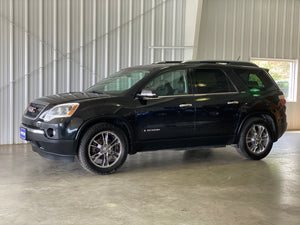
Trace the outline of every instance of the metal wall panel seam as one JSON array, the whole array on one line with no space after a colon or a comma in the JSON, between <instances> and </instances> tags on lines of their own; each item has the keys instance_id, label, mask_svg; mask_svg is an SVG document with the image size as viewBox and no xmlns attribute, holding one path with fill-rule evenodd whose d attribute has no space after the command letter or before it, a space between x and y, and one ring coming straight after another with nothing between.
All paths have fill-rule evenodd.
<instances>
[{"instance_id":1,"label":"metal wall panel seam","mask_svg":"<svg viewBox=\"0 0 300 225\"><path fill-rule=\"evenodd\" d=\"M140 11L141 9L140 16L140 59L139 57L140 61L140 65L144 64L143 63L143 51L144 53L143 49L144 47L143 45L144 41L143 43L144 35L144 0L141 0L141 7Z\"/></svg>"},{"instance_id":2,"label":"metal wall panel seam","mask_svg":"<svg viewBox=\"0 0 300 225\"><path fill-rule=\"evenodd\" d=\"M227 11L227 6L228 8L227 4L228 5L227 1L225 1L225 7L224 12L225 10L224 27L224 32L223 47L223 60L227 59L226 58L226 44L227 28L227 16L228 18Z\"/></svg>"},{"instance_id":3,"label":"metal wall panel seam","mask_svg":"<svg viewBox=\"0 0 300 225\"><path fill-rule=\"evenodd\" d=\"M173 19L172 34L172 46L175 47L176 37L176 7L177 3L176 5L176 0L174 0L173 3L174 4L173 7ZM175 58L175 49L172 49L172 59L174 62Z\"/></svg>"},{"instance_id":4,"label":"metal wall panel seam","mask_svg":"<svg viewBox=\"0 0 300 225\"><path fill-rule=\"evenodd\" d=\"M83 91L84 85L84 0L81 0L80 5L80 81L79 88L80 86L80 91Z\"/></svg>"},{"instance_id":5,"label":"metal wall panel seam","mask_svg":"<svg viewBox=\"0 0 300 225\"><path fill-rule=\"evenodd\" d=\"M236 42L235 44L236 28L236 20L237 8L236 10L237 6L237 2L238 1L234 0L233 18L233 28L232 43L232 57L231 55L232 60L235 60L235 46Z\"/></svg>"},{"instance_id":6,"label":"metal wall panel seam","mask_svg":"<svg viewBox=\"0 0 300 225\"><path fill-rule=\"evenodd\" d=\"M282 46L281 53L281 58L285 58L285 35L286 25L285 27L286 21L287 5L287 1L284 1L283 19L283 29L282 36L283 34L282 39L282 44L281 48Z\"/></svg>"},{"instance_id":7,"label":"metal wall panel seam","mask_svg":"<svg viewBox=\"0 0 300 225\"><path fill-rule=\"evenodd\" d=\"M57 47L57 12L57 0L53 0L53 50L54 48L53 55L53 88L52 93L55 94L56 94L57 88L57 55L56 51Z\"/></svg>"},{"instance_id":8,"label":"metal wall panel seam","mask_svg":"<svg viewBox=\"0 0 300 225\"><path fill-rule=\"evenodd\" d=\"M269 43L270 27L270 10L271 12L270 7L271 7L270 3L271 5L270 1L272 0L268 0L268 4L267 19L267 30L266 45L266 56L268 59L269 55Z\"/></svg>"},{"instance_id":9,"label":"metal wall panel seam","mask_svg":"<svg viewBox=\"0 0 300 225\"><path fill-rule=\"evenodd\" d=\"M66 72L67 80L67 92L70 92L71 84L71 76L70 72L71 72L70 68L71 66L70 57L71 52L70 54L71 45L70 41L71 23L71 12L70 14L71 6L71 0L67 0L67 18L66 22L67 26L67 54L66 52L67 58Z\"/></svg>"},{"instance_id":10,"label":"metal wall panel seam","mask_svg":"<svg viewBox=\"0 0 300 225\"><path fill-rule=\"evenodd\" d=\"M39 97L43 96L44 81L43 72L43 36L43 1L40 1L39 4L40 4L39 7L39 43Z\"/></svg>"},{"instance_id":11,"label":"metal wall panel seam","mask_svg":"<svg viewBox=\"0 0 300 225\"><path fill-rule=\"evenodd\" d=\"M96 57L97 59L96 50L96 44L97 28L96 24L97 18L97 0L94 0L93 3L93 35L92 40L93 38L92 55L92 72L93 70L92 79L92 84L94 85L96 82L96 73L97 75L96 68L96 61L97 63Z\"/></svg>"},{"instance_id":12,"label":"metal wall panel seam","mask_svg":"<svg viewBox=\"0 0 300 225\"><path fill-rule=\"evenodd\" d=\"M151 17L151 46L154 46L154 42L155 28L155 0L152 0ZM153 63L154 61L154 49L151 49L150 52L150 62Z\"/></svg>"},{"instance_id":13,"label":"metal wall panel seam","mask_svg":"<svg viewBox=\"0 0 300 225\"><path fill-rule=\"evenodd\" d=\"M295 1L293 0L292 1L291 5L292 3L291 11L292 9L291 16L291 21L290 25L291 23L290 39L289 57L291 60L293 57L293 47L292 49L293 45L292 46L293 42L293 38L294 32L293 34L294 28L294 15Z\"/></svg>"},{"instance_id":14,"label":"metal wall panel seam","mask_svg":"<svg viewBox=\"0 0 300 225\"><path fill-rule=\"evenodd\" d=\"M116 10L118 10L117 17L117 54L116 58L117 56L116 63L117 67L117 71L119 71L121 67L120 59L121 55L121 47L120 49L121 43L121 0L118 0L117 5L118 9Z\"/></svg>"},{"instance_id":15,"label":"metal wall panel seam","mask_svg":"<svg viewBox=\"0 0 300 225\"><path fill-rule=\"evenodd\" d=\"M217 32L218 28L217 24L218 18L218 14L216 14L214 18L214 49L213 58L216 58L217 56Z\"/></svg>"},{"instance_id":16,"label":"metal wall panel seam","mask_svg":"<svg viewBox=\"0 0 300 225\"><path fill-rule=\"evenodd\" d=\"M9 78L10 82L9 95L10 99L9 106L10 113L9 128L9 144L12 144L14 139L14 103L15 105L14 98L14 50L14 28L13 24L14 20L14 1L11 0L9 5L10 9L9 8L10 14L10 21L12 21L9 26L9 61L10 59L9 66Z\"/></svg>"},{"instance_id":17,"label":"metal wall panel seam","mask_svg":"<svg viewBox=\"0 0 300 225\"><path fill-rule=\"evenodd\" d=\"M110 1L106 0L105 13L105 63L104 67L105 67L104 71L105 75L104 73L105 79L108 75L108 41L109 23L108 19L109 21L109 2Z\"/></svg>"},{"instance_id":18,"label":"metal wall panel seam","mask_svg":"<svg viewBox=\"0 0 300 225\"><path fill-rule=\"evenodd\" d=\"M277 41L278 25L278 16L279 4L279 0L276 1L275 17L275 32L273 32L277 35L274 35L274 58L277 58Z\"/></svg>"},{"instance_id":19,"label":"metal wall panel seam","mask_svg":"<svg viewBox=\"0 0 300 225\"><path fill-rule=\"evenodd\" d=\"M24 102L26 106L29 102L29 71L28 66L29 60L28 56L29 51L28 50L29 46L29 42L28 25L29 25L28 22L28 0L25 0L24 5L25 3L24 12L24 31L25 29L24 35L25 33L24 40L24 70L25 74L24 79L25 83L24 92Z\"/></svg>"},{"instance_id":20,"label":"metal wall panel seam","mask_svg":"<svg viewBox=\"0 0 300 225\"><path fill-rule=\"evenodd\" d=\"M242 5L242 24L241 39L241 58L243 61L245 57L244 56L244 41L245 25L245 15L246 7L245 0L243 0Z\"/></svg>"},{"instance_id":21,"label":"metal wall panel seam","mask_svg":"<svg viewBox=\"0 0 300 225\"><path fill-rule=\"evenodd\" d=\"M260 57L261 55L260 51L261 51L261 35L262 31L261 33L262 26L261 23L262 25L262 16L263 10L262 5L263 7L262 1L260 1L260 5L259 9L260 7L259 16L259 21L258 36L258 51L257 56Z\"/></svg>"},{"instance_id":22,"label":"metal wall panel seam","mask_svg":"<svg viewBox=\"0 0 300 225\"><path fill-rule=\"evenodd\" d=\"M163 0L163 3L162 8L163 6L162 13L163 13L162 16L162 38L161 36L162 40L162 46L166 45L165 44L165 28L166 12L166 4L165 0ZM161 60L164 61L165 57L165 50L163 49L161 49Z\"/></svg>"},{"instance_id":23,"label":"metal wall panel seam","mask_svg":"<svg viewBox=\"0 0 300 225\"><path fill-rule=\"evenodd\" d=\"M133 5L132 4L132 0L130 0L129 3L129 18L128 35L128 67L130 67L132 63L132 22L133 14L132 9Z\"/></svg>"},{"instance_id":24,"label":"metal wall panel seam","mask_svg":"<svg viewBox=\"0 0 300 225\"><path fill-rule=\"evenodd\" d=\"M252 45L253 39L252 41L253 35L253 26L254 10L254 0L252 0L251 3L251 10L250 25L250 36L249 51L249 55L247 60L251 60L250 59L252 56Z\"/></svg>"}]
</instances>

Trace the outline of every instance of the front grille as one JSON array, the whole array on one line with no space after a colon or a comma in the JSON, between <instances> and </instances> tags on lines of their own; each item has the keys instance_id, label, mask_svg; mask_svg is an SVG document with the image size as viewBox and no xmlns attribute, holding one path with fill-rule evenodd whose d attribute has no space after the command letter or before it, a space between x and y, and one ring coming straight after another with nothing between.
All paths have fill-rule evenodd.
<instances>
[{"instance_id":1,"label":"front grille","mask_svg":"<svg viewBox=\"0 0 300 225\"><path fill-rule=\"evenodd\" d=\"M25 114L26 116L32 118L36 118L43 110L46 106L46 105L39 104L35 103L31 103L28 107Z\"/></svg>"}]
</instances>

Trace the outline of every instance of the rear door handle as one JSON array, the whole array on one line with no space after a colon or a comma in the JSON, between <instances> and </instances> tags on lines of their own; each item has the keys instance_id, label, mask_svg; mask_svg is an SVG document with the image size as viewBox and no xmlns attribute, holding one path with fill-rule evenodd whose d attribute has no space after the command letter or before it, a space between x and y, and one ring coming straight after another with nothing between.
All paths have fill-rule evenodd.
<instances>
[{"instance_id":1,"label":"rear door handle","mask_svg":"<svg viewBox=\"0 0 300 225\"><path fill-rule=\"evenodd\" d=\"M180 104L179 107L182 108L188 107L192 107L192 104Z\"/></svg>"},{"instance_id":2,"label":"rear door handle","mask_svg":"<svg viewBox=\"0 0 300 225\"><path fill-rule=\"evenodd\" d=\"M227 102L228 105L233 104L239 104L239 101L231 101Z\"/></svg>"}]
</instances>

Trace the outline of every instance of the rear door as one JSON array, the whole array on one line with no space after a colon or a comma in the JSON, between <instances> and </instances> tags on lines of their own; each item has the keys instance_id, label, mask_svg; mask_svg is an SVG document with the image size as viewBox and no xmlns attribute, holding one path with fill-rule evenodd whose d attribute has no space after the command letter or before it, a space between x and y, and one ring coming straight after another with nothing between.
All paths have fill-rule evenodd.
<instances>
[{"instance_id":1,"label":"rear door","mask_svg":"<svg viewBox=\"0 0 300 225\"><path fill-rule=\"evenodd\" d=\"M234 135L237 124L239 120L239 112L241 97L237 90L224 71L220 69L212 68L204 68L195 68L190 70L191 81L195 98L194 100L195 110L195 133L197 137L206 139L208 144L227 144Z\"/></svg>"}]
</instances>

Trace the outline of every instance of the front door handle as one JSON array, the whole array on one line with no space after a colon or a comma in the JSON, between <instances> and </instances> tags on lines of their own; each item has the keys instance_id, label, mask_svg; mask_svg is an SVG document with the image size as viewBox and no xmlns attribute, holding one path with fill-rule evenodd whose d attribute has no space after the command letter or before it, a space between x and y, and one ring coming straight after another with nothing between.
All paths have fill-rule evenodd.
<instances>
[{"instance_id":1,"label":"front door handle","mask_svg":"<svg viewBox=\"0 0 300 225\"><path fill-rule=\"evenodd\" d=\"M179 107L182 108L188 107L192 107L192 104L180 104Z\"/></svg>"},{"instance_id":2,"label":"front door handle","mask_svg":"<svg viewBox=\"0 0 300 225\"><path fill-rule=\"evenodd\" d=\"M233 104L239 104L239 101L231 101L227 102L228 105Z\"/></svg>"}]
</instances>

